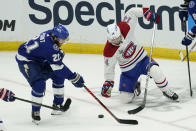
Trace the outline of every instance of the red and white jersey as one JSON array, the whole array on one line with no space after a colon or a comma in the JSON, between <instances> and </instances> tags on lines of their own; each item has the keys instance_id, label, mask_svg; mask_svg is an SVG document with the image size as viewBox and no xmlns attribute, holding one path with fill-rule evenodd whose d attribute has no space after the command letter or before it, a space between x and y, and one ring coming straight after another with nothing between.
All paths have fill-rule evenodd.
<instances>
[{"instance_id":1,"label":"red and white jersey","mask_svg":"<svg viewBox=\"0 0 196 131\"><path fill-rule=\"evenodd\" d=\"M137 43L134 36L134 32L136 25L138 22L138 17L142 17L144 12L148 9L146 8L132 8L125 14L124 19L122 22L118 23L121 33L123 37L123 40L120 46L116 46L112 45L108 40L107 42L104 49L104 74L105 80L114 80L115 70L115 66L118 61L118 63L122 72L125 72L130 70L134 68L138 62L140 62L147 54L147 53L142 46Z\"/></svg>"}]
</instances>

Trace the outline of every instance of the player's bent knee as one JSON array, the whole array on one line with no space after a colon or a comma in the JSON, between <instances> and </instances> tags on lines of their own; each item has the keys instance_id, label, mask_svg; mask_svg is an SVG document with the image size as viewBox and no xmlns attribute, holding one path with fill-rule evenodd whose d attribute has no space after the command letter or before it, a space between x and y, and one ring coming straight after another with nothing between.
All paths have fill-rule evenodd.
<instances>
[{"instance_id":1,"label":"player's bent knee","mask_svg":"<svg viewBox=\"0 0 196 131\"><path fill-rule=\"evenodd\" d=\"M125 104L133 102L134 98L135 98L135 94L133 93L125 92L121 91L120 94L120 99L121 103Z\"/></svg>"}]
</instances>

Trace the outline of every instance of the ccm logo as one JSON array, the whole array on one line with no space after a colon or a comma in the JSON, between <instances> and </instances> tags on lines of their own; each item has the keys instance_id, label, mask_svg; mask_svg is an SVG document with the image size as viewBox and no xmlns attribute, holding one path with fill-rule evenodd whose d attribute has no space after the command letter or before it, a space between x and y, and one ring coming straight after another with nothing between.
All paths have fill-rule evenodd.
<instances>
[{"instance_id":1,"label":"ccm logo","mask_svg":"<svg viewBox=\"0 0 196 131\"><path fill-rule=\"evenodd\" d=\"M0 19L0 30L7 31L5 30L11 29L11 31L14 31L15 30L15 26L16 20L10 20L12 21L6 20L4 20L4 21Z\"/></svg>"}]
</instances>

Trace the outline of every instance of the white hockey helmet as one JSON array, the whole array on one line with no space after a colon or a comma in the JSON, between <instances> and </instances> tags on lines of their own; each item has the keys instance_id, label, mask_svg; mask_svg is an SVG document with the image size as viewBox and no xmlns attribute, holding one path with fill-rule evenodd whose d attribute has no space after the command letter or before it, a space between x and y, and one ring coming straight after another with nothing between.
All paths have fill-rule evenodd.
<instances>
[{"instance_id":1,"label":"white hockey helmet","mask_svg":"<svg viewBox=\"0 0 196 131\"><path fill-rule=\"evenodd\" d=\"M115 24L111 24L107 26L107 39L110 43L111 42L117 39L121 36L120 28Z\"/></svg>"}]
</instances>

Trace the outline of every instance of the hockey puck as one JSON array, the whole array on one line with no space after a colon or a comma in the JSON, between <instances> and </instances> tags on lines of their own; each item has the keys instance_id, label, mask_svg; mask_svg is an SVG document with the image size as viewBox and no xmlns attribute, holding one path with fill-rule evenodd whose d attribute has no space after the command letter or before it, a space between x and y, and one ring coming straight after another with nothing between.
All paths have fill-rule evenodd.
<instances>
[{"instance_id":1,"label":"hockey puck","mask_svg":"<svg viewBox=\"0 0 196 131\"><path fill-rule=\"evenodd\" d=\"M99 118L103 118L105 116L103 114L99 114L98 117Z\"/></svg>"}]
</instances>

